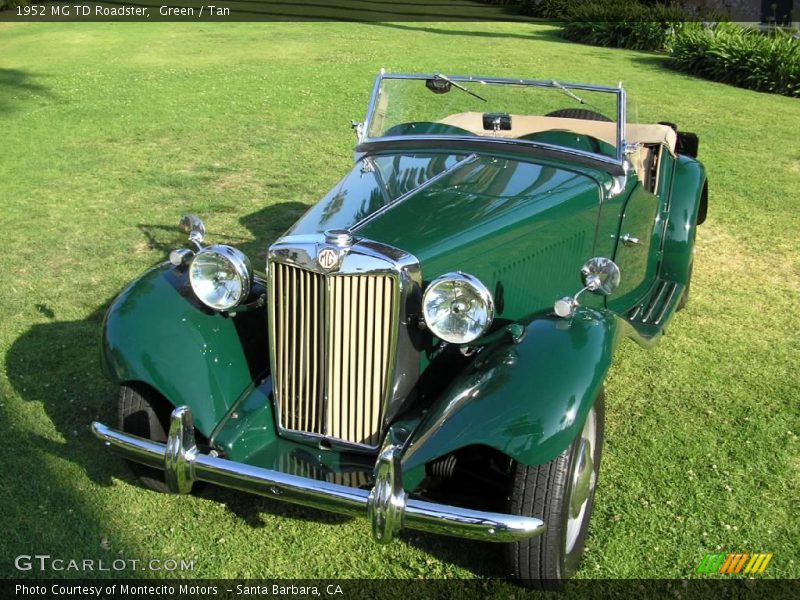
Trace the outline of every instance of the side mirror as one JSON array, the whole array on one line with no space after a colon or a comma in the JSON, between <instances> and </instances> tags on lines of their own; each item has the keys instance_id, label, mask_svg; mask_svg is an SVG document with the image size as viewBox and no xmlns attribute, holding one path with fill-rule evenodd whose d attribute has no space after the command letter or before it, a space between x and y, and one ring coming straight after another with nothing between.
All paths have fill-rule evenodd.
<instances>
[{"instance_id":1,"label":"side mirror","mask_svg":"<svg viewBox=\"0 0 800 600\"><path fill-rule=\"evenodd\" d=\"M581 269L581 277L585 286L573 297L567 296L556 301L554 305L554 311L557 316L564 318L572 317L580 305L578 299L583 292L588 291L595 294L607 296L614 292L620 284L621 276L619 268L612 260L602 257L594 257L587 261Z\"/></svg>"},{"instance_id":2,"label":"side mirror","mask_svg":"<svg viewBox=\"0 0 800 600\"><path fill-rule=\"evenodd\" d=\"M179 225L181 230L188 234L188 239L200 249L202 247L202 243L205 237L206 229L202 219L194 214L187 214L182 216Z\"/></svg>"}]
</instances>

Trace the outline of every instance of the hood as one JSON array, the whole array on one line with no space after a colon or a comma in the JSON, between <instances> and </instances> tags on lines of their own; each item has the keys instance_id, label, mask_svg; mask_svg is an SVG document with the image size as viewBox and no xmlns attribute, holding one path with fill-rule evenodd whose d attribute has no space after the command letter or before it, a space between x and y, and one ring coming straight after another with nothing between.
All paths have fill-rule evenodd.
<instances>
[{"instance_id":1,"label":"hood","mask_svg":"<svg viewBox=\"0 0 800 600\"><path fill-rule=\"evenodd\" d=\"M363 157L338 185L293 226L288 234L314 234L330 229L350 229L355 235L397 247L419 258L426 282L448 271L464 271L477 277L494 292L498 316L514 320L550 306L557 297L576 292L580 288L579 268L592 254L601 198L600 181L598 174L549 160L518 159L450 153L405 153Z\"/></svg>"}]
</instances>

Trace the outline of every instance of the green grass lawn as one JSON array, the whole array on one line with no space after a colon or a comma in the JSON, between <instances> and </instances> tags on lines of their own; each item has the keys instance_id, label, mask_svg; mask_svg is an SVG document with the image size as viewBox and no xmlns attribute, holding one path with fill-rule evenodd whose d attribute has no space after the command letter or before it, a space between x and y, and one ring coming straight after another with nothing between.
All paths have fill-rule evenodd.
<instances>
[{"instance_id":1,"label":"green grass lawn","mask_svg":"<svg viewBox=\"0 0 800 600\"><path fill-rule=\"evenodd\" d=\"M690 578L705 552L774 552L766 577L800 576L798 501L800 494L800 243L800 145L797 137L800 101L725 86L669 71L652 54L565 44L552 26L527 24L384 24L289 23L283 24L0 24L0 268L5 280L0 287L0 516L0 575L15 577L14 556L40 553L69 558L194 558L194 577L473 578L503 575L500 548L412 533L385 547L373 544L365 520L349 520L214 488L197 497L163 496L133 485L121 461L103 451L88 429L92 419L115 422L115 389L103 379L97 356L102 312L123 286L181 242L176 225L182 213L194 210L206 219L210 239L239 245L260 265L267 247L311 203L329 189L351 164L354 139L348 120L362 118L376 70L435 71L627 84L641 121L669 120L698 133L711 184L709 220L699 231L691 301L653 352L625 343L607 382L607 444L582 578ZM503 582L489 588L506 597L519 592Z\"/></svg>"}]
</instances>

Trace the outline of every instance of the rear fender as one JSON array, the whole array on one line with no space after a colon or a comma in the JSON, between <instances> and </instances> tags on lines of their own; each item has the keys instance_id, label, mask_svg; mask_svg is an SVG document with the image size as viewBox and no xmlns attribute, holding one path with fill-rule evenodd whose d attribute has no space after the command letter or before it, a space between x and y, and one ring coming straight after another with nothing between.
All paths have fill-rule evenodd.
<instances>
[{"instance_id":1,"label":"rear fender","mask_svg":"<svg viewBox=\"0 0 800 600\"><path fill-rule=\"evenodd\" d=\"M708 188L705 170L702 164L695 160L682 155L677 158L670 199L668 221L665 234L661 278L683 284L688 283L689 271L694 246L696 227L705 220L708 200Z\"/></svg>"},{"instance_id":2,"label":"rear fender","mask_svg":"<svg viewBox=\"0 0 800 600\"><path fill-rule=\"evenodd\" d=\"M197 429L208 438L217 424L254 380L267 369L266 325L266 311L262 309L239 313L234 317L225 316L200 305L191 292L187 276L166 263L152 269L128 286L111 305L104 319L101 345L104 370L115 383L142 382L155 389L174 406L185 405L191 407Z\"/></svg>"},{"instance_id":3,"label":"rear fender","mask_svg":"<svg viewBox=\"0 0 800 600\"><path fill-rule=\"evenodd\" d=\"M529 322L520 343L505 342L492 348L485 348L471 366L457 378L434 404L409 441L402 462L408 490L424 478L425 464L466 446L483 445L497 449L521 464L530 465L548 463L566 449L578 433L590 408L601 389L616 346L621 338L619 319L610 311L581 308L572 319L541 317Z\"/></svg>"}]
</instances>

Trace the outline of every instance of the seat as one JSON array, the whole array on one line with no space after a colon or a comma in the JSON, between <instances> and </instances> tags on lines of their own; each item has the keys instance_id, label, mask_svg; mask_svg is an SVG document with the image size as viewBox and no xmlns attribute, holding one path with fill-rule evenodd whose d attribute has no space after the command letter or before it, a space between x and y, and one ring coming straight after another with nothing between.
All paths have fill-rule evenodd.
<instances>
[{"instance_id":1,"label":"seat","mask_svg":"<svg viewBox=\"0 0 800 600\"><path fill-rule=\"evenodd\" d=\"M452 114L438 122L459 127L477 135L510 138L517 138L535 133L554 130L566 130L578 134L591 136L613 145L617 143L617 124L612 122L556 117L516 115L511 115L512 130L488 131L483 128L483 112L463 112ZM639 144L647 146L662 145L674 156L678 136L670 126L658 124L641 124L627 123L626 128L626 143L631 144Z\"/></svg>"}]
</instances>

